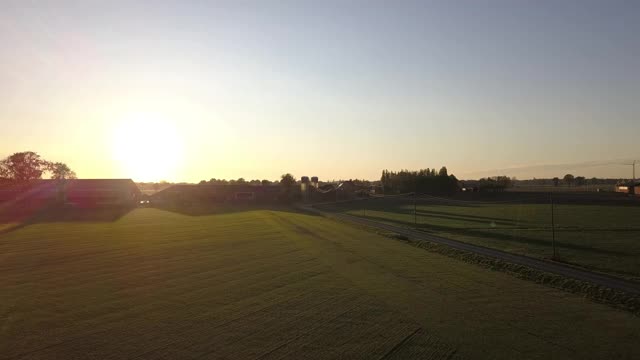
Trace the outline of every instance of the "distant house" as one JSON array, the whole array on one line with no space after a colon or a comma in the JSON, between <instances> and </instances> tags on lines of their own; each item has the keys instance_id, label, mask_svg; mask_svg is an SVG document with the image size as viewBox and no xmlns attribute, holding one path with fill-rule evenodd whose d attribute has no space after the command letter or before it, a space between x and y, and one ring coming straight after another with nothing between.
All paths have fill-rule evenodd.
<instances>
[{"instance_id":1,"label":"distant house","mask_svg":"<svg viewBox=\"0 0 640 360\"><path fill-rule=\"evenodd\" d=\"M270 185L230 184L225 185L219 184L200 184L196 185L188 184L178 184L170 187L149 196L149 199L154 203L179 203L202 202L214 203L219 202L274 202L278 200L282 191L278 184Z\"/></svg>"},{"instance_id":2,"label":"distant house","mask_svg":"<svg viewBox=\"0 0 640 360\"><path fill-rule=\"evenodd\" d=\"M615 185L615 191L617 192L629 194L634 194L640 196L640 182L626 182L628 183L623 183Z\"/></svg>"}]
</instances>

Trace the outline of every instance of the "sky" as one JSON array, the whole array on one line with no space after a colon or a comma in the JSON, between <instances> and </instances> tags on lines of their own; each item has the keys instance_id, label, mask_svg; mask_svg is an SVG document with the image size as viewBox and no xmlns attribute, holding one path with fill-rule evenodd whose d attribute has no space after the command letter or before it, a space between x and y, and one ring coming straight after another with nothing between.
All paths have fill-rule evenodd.
<instances>
[{"instance_id":1,"label":"sky","mask_svg":"<svg viewBox=\"0 0 640 360\"><path fill-rule=\"evenodd\" d=\"M640 158L640 2L634 1L245 1L139 1L134 4L116 1L2 1L0 15L0 157L31 149L48 159L65 162L82 178L131 177L139 181L196 181L213 178L277 179L284 172L330 179L379 178L382 169L447 168L461 179L516 169L519 178L563 176L565 163L584 176L631 177L627 161Z\"/></svg>"}]
</instances>

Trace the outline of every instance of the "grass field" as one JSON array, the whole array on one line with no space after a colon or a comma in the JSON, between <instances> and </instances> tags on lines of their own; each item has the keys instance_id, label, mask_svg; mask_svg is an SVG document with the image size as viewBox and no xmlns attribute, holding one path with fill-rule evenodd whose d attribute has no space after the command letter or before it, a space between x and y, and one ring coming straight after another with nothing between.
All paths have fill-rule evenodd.
<instances>
[{"instance_id":1,"label":"grass field","mask_svg":"<svg viewBox=\"0 0 640 360\"><path fill-rule=\"evenodd\" d=\"M504 359L595 358L640 359L640 317L577 296L455 260L322 217L281 210L256 210L192 216L154 209L138 209L111 221L61 221L32 224L0 235L0 359L269 359L286 358L405 359L500 358Z\"/></svg>"},{"instance_id":2,"label":"grass field","mask_svg":"<svg viewBox=\"0 0 640 360\"><path fill-rule=\"evenodd\" d=\"M416 227L437 235L515 253L544 258L552 257L551 207L549 203L487 202L476 201L472 202L452 201L424 197L417 200L415 217L413 198L393 198L348 202L325 206L326 209L410 227ZM640 206L609 204L561 203L554 205L555 234L557 255L561 260L606 272L613 272L640 278Z\"/></svg>"}]
</instances>

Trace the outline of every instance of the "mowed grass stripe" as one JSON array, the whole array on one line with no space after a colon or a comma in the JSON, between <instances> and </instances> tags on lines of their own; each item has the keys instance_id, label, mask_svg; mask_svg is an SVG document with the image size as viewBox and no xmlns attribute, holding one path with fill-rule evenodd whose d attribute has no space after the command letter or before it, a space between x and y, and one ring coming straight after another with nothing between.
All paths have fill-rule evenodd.
<instances>
[{"instance_id":1,"label":"mowed grass stripe","mask_svg":"<svg viewBox=\"0 0 640 360\"><path fill-rule=\"evenodd\" d=\"M185 284L189 284L189 286L193 286L195 284L191 283L190 285L190 280L189 282L187 278L187 281L185 281ZM273 273L269 274L268 272L266 273L270 275L265 275L265 276L272 277L275 275L277 275L272 272ZM111 306L107 307L112 309L110 310L116 310L117 308L118 307ZM81 311L79 314L80 318L81 317L86 315L84 313L83 315ZM262 273L258 273L259 276ZM186 265L189 266L189 264ZM119 312L114 312L117 313ZM100 320L99 317L98 319ZM195 285L197 285L196 283Z\"/></svg>"},{"instance_id":2,"label":"mowed grass stripe","mask_svg":"<svg viewBox=\"0 0 640 360\"><path fill-rule=\"evenodd\" d=\"M48 241L33 247L17 251L16 248L22 248L24 243L29 244L31 239L24 239L20 242L6 240L0 240L0 248L2 256L0 267L10 267L15 269L37 265L52 265L48 263L36 263L48 261L63 262L67 260L76 261L85 257L101 256L106 261L109 257L118 258L123 255L154 256L159 253L175 249L191 252L201 252L213 248L219 249L225 246L236 248L244 242L257 242L264 237L268 238L274 233L262 231L253 233L244 231L247 239L226 240L219 241L230 230L233 235L233 228L221 233L218 225L204 235L193 238L191 234L186 234L172 230L164 232L156 230L143 236L139 235L142 230L134 228L127 232L119 231L117 238L129 238L136 239L121 245L120 240L104 239L108 234L102 233L94 234L100 236L101 241L77 242L72 239L67 238L63 241ZM18 256L25 252L29 253L28 259ZM91 234L84 234L80 231L74 231L81 236L91 236ZM275 241L270 241L273 247L279 244ZM49 255L53 252L57 253L54 258ZM19 262L12 262L11 259L19 259Z\"/></svg>"},{"instance_id":3,"label":"mowed grass stripe","mask_svg":"<svg viewBox=\"0 0 640 360\"><path fill-rule=\"evenodd\" d=\"M299 298L297 302L286 302L275 304L228 323L213 334L208 332L200 335L208 337L214 335L215 341L204 341L200 338L192 338L187 342L154 351L153 353L144 355L144 359L153 359L157 356L164 357L169 353L190 353L192 358L211 357L238 357L240 351L264 352L265 344L256 348L249 347L247 341L262 334L268 338L270 343L266 347L276 344L278 347L280 339L290 337L294 333L309 331L321 317L332 316L336 311L345 312L345 304L356 302L359 296L348 289L339 294L329 296L317 293L311 293ZM296 314L292 317L277 316L277 309L285 306L289 307L291 312Z\"/></svg>"},{"instance_id":4,"label":"mowed grass stripe","mask_svg":"<svg viewBox=\"0 0 640 360\"><path fill-rule=\"evenodd\" d=\"M224 322L232 321L236 318L255 312L269 305L271 301L286 301L282 293L290 293L292 285L289 283L281 285L266 293L260 293L260 299L249 298L224 306L200 308L200 313L192 307L178 308L174 306L150 309L137 309L139 313L145 315L132 318L126 318L114 323L98 322L105 324L106 329L80 334L73 342L84 343L94 335L100 335L99 338L109 338L113 344L122 347L128 340L133 341L133 347L140 347L139 338L127 338L113 343L114 337L107 336L109 331L114 332L115 339L121 338L118 333L122 330L122 326L127 326L127 331L133 331L138 335L147 333L136 329L144 329L149 326L173 325L167 328L173 331L180 329L179 323L186 328L190 328L199 321L206 323L208 327L212 327L215 321ZM156 340L160 334L156 331L150 333ZM56 344L55 346L64 345L66 350L69 342ZM301 290L305 287L294 284L295 288ZM177 312L171 312L163 311L171 309L178 310ZM279 293L271 295L271 291Z\"/></svg>"},{"instance_id":5,"label":"mowed grass stripe","mask_svg":"<svg viewBox=\"0 0 640 360\"><path fill-rule=\"evenodd\" d=\"M329 231L338 224L333 221L323 218L319 219L303 215L278 213L272 212L272 222L282 229L284 235L295 241L300 241L304 239L305 248L324 263L331 267L335 274L347 282L358 288L363 289L370 293L369 285L363 286L362 281L370 281L365 279L375 278L374 282L378 284L395 281L394 277L379 271L369 272L365 274L357 264L366 260L357 253L343 247L338 243L320 234L319 228ZM375 327L381 324L389 330L393 327L389 324L399 324L402 318L401 313L391 309L385 304L385 306L370 307L368 315L375 319L370 322L369 327ZM388 343L384 342L386 347L382 354L388 351L405 338L407 333ZM448 354L452 354L455 348L443 341L434 339L434 343L438 342L442 348L449 348ZM418 328L418 323L412 322L406 325L414 331ZM345 227L339 229L346 231L347 235L355 228ZM380 316L391 314L393 318L381 319ZM359 341L354 339L352 345L357 347L366 345L354 345ZM371 355L373 348L363 353ZM313 226L308 226L307 221L314 222ZM316 245L320 245L324 249L319 249ZM362 237L362 231L358 234ZM327 243L331 244L326 248ZM367 267L367 271L372 270ZM336 239L340 239L339 235Z\"/></svg>"},{"instance_id":6,"label":"mowed grass stripe","mask_svg":"<svg viewBox=\"0 0 640 360\"><path fill-rule=\"evenodd\" d=\"M207 309L211 306L222 306L244 298L253 292L259 294L267 293L271 290L287 286L299 280L303 280L307 277L317 276L320 272L311 270L294 273L284 273L278 276L265 276L258 278L244 289L242 293L235 292L232 299L211 297L224 293L224 288L220 294L217 289L212 294L206 289L197 288L188 293L181 294L186 298L195 299L187 303L179 303L168 301L163 301L161 297L149 298L150 303L142 303L138 302L132 306L125 306L125 304L108 304L99 307L98 311L77 311L61 319L56 317L54 313L44 312L41 317L51 317L48 322L40 322L32 325L41 329L25 339L33 338L34 343L40 344L49 342L58 343L56 339L72 336L82 336L88 332L98 332L115 328L119 325L129 324L129 329L135 329L135 319L139 319L138 323L143 325L150 320L158 321L173 316L169 309L176 309L178 316L188 315L193 316L193 311ZM75 334L67 334L68 325L73 327ZM266 284L260 282L270 277L270 282ZM12 344L18 348L21 344ZM11 349L7 349L6 353L11 353ZM211 304L211 299L214 299L214 304ZM62 332L57 335L56 330ZM157 318L153 315L157 313Z\"/></svg>"},{"instance_id":7,"label":"mowed grass stripe","mask_svg":"<svg viewBox=\"0 0 640 360\"><path fill-rule=\"evenodd\" d=\"M256 314L264 312L279 304L293 304L306 296L301 295L297 298L287 298L281 295L295 290L304 293L304 288L310 288L297 283L282 286L269 295L257 294L253 297L223 307L202 309L200 313L194 313L187 317L163 317L155 321L139 321L128 327L127 331L134 336L120 337L119 329L115 327L106 332L92 334L76 339L73 343L61 344L65 346L51 347L38 353L30 354L36 358L48 358L60 353L71 354L81 357L89 355L95 358L105 359L134 358L153 358L155 352L166 354L187 344L191 346L198 343L209 344L213 338L216 344L227 333L230 325L239 321L244 318L253 318ZM113 341L114 337L120 340Z\"/></svg>"},{"instance_id":8,"label":"mowed grass stripe","mask_svg":"<svg viewBox=\"0 0 640 360\"><path fill-rule=\"evenodd\" d=\"M437 329L436 333L460 346L474 349L473 357L522 357L522 351L528 352L527 358L543 349L553 349L554 353L569 358L578 356L598 358L612 353L622 358L633 358L640 350L639 345L628 340L635 336L640 336L640 324L635 316L597 304L591 303L581 297L514 278L509 275L481 269L441 255L417 250L411 246L372 234L365 235L356 228L326 219L320 220L309 217L277 213L278 217L288 219L281 223L302 239L310 239L308 250L313 251L337 272L351 279L355 286L360 286L397 308L403 309L408 316L417 315L416 319L427 329ZM624 332L622 346L612 346L605 339L615 334L619 337ZM560 329L569 324L576 326L570 331ZM291 224L305 229L302 233ZM603 316L609 316L611 320L603 320ZM498 355L495 349L502 349Z\"/></svg>"},{"instance_id":9,"label":"mowed grass stripe","mask_svg":"<svg viewBox=\"0 0 640 360\"><path fill-rule=\"evenodd\" d=\"M390 250L394 246L390 243L383 246L370 248L378 250L371 255L359 257L364 261L384 270L390 270L398 277L415 283L422 293L421 301L428 304L434 296L439 298L446 297L452 298L451 303L466 304L457 310L463 319L482 319L469 328L481 331L487 324L491 326L488 331L494 328L492 319L496 316L500 317L504 312L487 299L494 298L513 298L513 291L503 285L469 272L461 266L459 271L454 268L455 278L453 284L456 288L433 286L434 276L426 276L420 281L413 281L417 278L408 275L418 268L415 263L404 261L388 261L393 251L385 252L385 246ZM503 321L503 329L497 330L503 334L500 341L508 348L520 353L521 345L517 347L510 346L511 343L523 342L523 338L534 346L542 346L546 343L563 350L567 355L575 349L555 340L555 336L544 336L532 331L525 326L519 326L518 322ZM342 246L348 252L353 250L347 246L348 241L340 241L338 245L332 239L340 239L341 236L353 234L353 229L344 229L336 230L336 227L323 226L304 218L298 222L314 233L316 237L331 242L334 246ZM379 294L388 293L385 297L396 296L393 292L400 293L407 291L405 287L399 288L399 280L385 279L384 284L394 284L386 290L382 285L374 288ZM558 293L553 289L535 286L537 290L543 293ZM416 258L425 253L411 251L405 259ZM519 306L517 310L525 310L524 312L516 311L518 317L529 312L526 307ZM472 282L478 285L467 291L455 290L467 287ZM447 262L451 260L436 254L435 258L440 257ZM504 317L512 319L515 314L511 313ZM530 285L524 281L522 285ZM429 256L431 262L434 256ZM517 294L518 298L523 295Z\"/></svg>"},{"instance_id":10,"label":"mowed grass stripe","mask_svg":"<svg viewBox=\"0 0 640 360\"><path fill-rule=\"evenodd\" d=\"M38 224L0 235L0 249L13 251L10 259L0 258L0 285L9 285L10 292L0 294L1 334L0 359L99 358L103 359L136 358L194 359L199 358L401 358L407 356L434 359L462 356L477 358L541 358L551 353L564 358L633 358L638 356L638 319L571 295L469 265L321 217L281 211L251 211L192 217L151 209L138 209L112 223ZM51 266L29 266L29 248L40 263Z\"/></svg>"}]
</instances>

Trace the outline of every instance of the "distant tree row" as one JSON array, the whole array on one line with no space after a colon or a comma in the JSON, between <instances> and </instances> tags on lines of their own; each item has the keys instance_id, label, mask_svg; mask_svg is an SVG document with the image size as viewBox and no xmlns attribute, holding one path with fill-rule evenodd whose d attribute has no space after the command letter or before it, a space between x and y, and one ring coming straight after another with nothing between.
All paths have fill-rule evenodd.
<instances>
[{"instance_id":1,"label":"distant tree row","mask_svg":"<svg viewBox=\"0 0 640 360\"><path fill-rule=\"evenodd\" d=\"M513 186L515 178L511 178L507 176L494 176L480 179L477 186L479 191L502 191Z\"/></svg>"},{"instance_id":2,"label":"distant tree row","mask_svg":"<svg viewBox=\"0 0 640 360\"><path fill-rule=\"evenodd\" d=\"M243 178L233 179L228 180L226 179L220 179L212 178L209 180L202 180L198 183L202 185L208 184L213 185L244 185L265 186L280 183L284 176L288 175L287 180L288 182L290 177L295 182L295 178L290 174L283 174L280 180L271 181L266 179L261 180L257 179L247 181Z\"/></svg>"},{"instance_id":3,"label":"distant tree row","mask_svg":"<svg viewBox=\"0 0 640 360\"><path fill-rule=\"evenodd\" d=\"M437 173L435 169L426 168L417 171L401 170L397 172L386 170L382 170L381 183L384 189L385 193L403 193L414 192L430 194L446 195L455 193L459 189L458 181L454 175L449 175L446 167L442 167Z\"/></svg>"},{"instance_id":4,"label":"distant tree row","mask_svg":"<svg viewBox=\"0 0 640 360\"><path fill-rule=\"evenodd\" d=\"M574 176L571 174L567 174L561 178L560 177L548 178L538 178L522 180L517 180L513 177L512 179L515 185L520 186L571 186L594 185L614 185L621 182L624 179L612 178L596 178L598 177L587 178L583 176Z\"/></svg>"},{"instance_id":5,"label":"distant tree row","mask_svg":"<svg viewBox=\"0 0 640 360\"><path fill-rule=\"evenodd\" d=\"M12 155L0 160L0 179L4 179L22 181L41 179L44 173L48 173L52 179L72 179L76 178L76 174L65 163L48 161L35 152L29 151L13 153Z\"/></svg>"},{"instance_id":6,"label":"distant tree row","mask_svg":"<svg viewBox=\"0 0 640 360\"><path fill-rule=\"evenodd\" d=\"M253 180L247 181L243 178L239 178L236 180L231 179L231 180L211 178L210 181L202 180L198 183L201 185L245 185L262 186L266 186L278 184L282 187L284 193L288 195L292 193L293 188L296 184L296 180L294 176L290 173L282 174L279 180L271 181L266 179L260 180L257 179Z\"/></svg>"},{"instance_id":7,"label":"distant tree row","mask_svg":"<svg viewBox=\"0 0 640 360\"><path fill-rule=\"evenodd\" d=\"M211 178L209 181L205 180L200 180L199 184L225 185L233 185L238 184L247 185L269 185L275 182L265 179L261 180L257 179L248 181L243 178L238 178L237 180L231 179L231 180Z\"/></svg>"},{"instance_id":8,"label":"distant tree row","mask_svg":"<svg viewBox=\"0 0 640 360\"><path fill-rule=\"evenodd\" d=\"M560 185L561 181L565 184L569 186L575 185L577 186L581 186L587 184L587 179L583 176L577 176L577 177L571 174L566 174L561 180L557 177L552 178L553 184L556 187Z\"/></svg>"}]
</instances>

